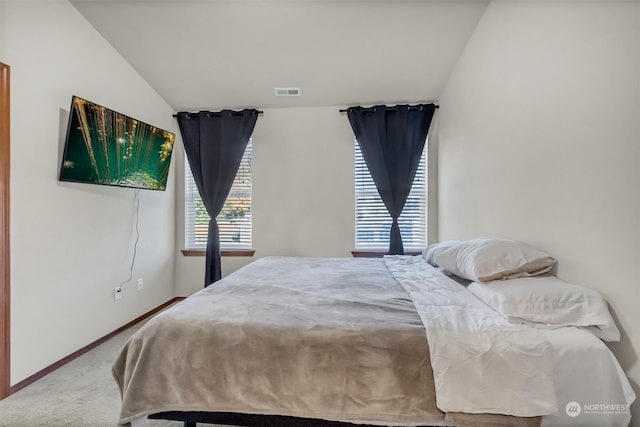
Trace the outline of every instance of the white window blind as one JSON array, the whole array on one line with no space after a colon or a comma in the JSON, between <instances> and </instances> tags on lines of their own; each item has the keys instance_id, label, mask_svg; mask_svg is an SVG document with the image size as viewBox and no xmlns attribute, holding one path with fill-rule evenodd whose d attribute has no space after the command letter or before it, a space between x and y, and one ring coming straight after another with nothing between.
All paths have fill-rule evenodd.
<instances>
[{"instance_id":1,"label":"white window blind","mask_svg":"<svg viewBox=\"0 0 640 427\"><path fill-rule=\"evenodd\" d=\"M251 203L252 181L251 165L252 157L252 141L249 140L229 195L217 219L219 229L221 250L252 249L252 222ZM185 157L185 244L187 249L202 249L206 248L208 232L208 225L210 218L206 211L194 181L187 159Z\"/></svg>"},{"instance_id":2,"label":"white window blind","mask_svg":"<svg viewBox=\"0 0 640 427\"><path fill-rule=\"evenodd\" d=\"M356 225L355 250L388 250L392 220L380 197L363 157L357 141L355 141L355 175ZM426 148L426 144L417 170L413 185L399 220L399 224L405 251L412 250L423 250L426 242Z\"/></svg>"}]
</instances>

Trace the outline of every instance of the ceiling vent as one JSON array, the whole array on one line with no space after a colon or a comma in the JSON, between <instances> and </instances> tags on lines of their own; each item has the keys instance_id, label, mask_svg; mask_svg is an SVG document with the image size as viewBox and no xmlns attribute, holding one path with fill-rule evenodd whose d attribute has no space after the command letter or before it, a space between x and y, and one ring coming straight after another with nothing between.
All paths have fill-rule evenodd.
<instances>
[{"instance_id":1,"label":"ceiling vent","mask_svg":"<svg viewBox=\"0 0 640 427\"><path fill-rule=\"evenodd\" d=\"M275 95L278 96L300 96L301 92L300 88L275 88Z\"/></svg>"}]
</instances>

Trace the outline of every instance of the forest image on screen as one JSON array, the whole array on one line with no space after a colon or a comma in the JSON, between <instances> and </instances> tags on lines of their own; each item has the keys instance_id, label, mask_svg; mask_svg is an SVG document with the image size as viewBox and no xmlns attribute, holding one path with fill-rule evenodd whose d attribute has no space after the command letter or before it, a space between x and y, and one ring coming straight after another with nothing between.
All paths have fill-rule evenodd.
<instances>
[{"instance_id":1,"label":"forest image on screen","mask_svg":"<svg viewBox=\"0 0 640 427\"><path fill-rule=\"evenodd\" d=\"M159 190L165 189L169 171L171 155L175 138L174 134L142 122L80 98L73 96L66 142L60 176L60 181L68 181Z\"/></svg>"}]
</instances>

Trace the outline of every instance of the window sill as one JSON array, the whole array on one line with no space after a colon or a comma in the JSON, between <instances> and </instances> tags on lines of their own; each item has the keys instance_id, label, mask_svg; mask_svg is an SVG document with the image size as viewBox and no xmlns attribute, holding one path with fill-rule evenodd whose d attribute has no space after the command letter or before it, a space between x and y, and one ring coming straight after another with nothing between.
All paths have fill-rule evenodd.
<instances>
[{"instance_id":1,"label":"window sill","mask_svg":"<svg viewBox=\"0 0 640 427\"><path fill-rule=\"evenodd\" d=\"M241 250L221 250L221 257L251 257L255 255L255 250L249 249L245 249ZM184 249L180 251L182 252L183 256L188 257L202 257L206 256L206 250L202 249Z\"/></svg>"},{"instance_id":2,"label":"window sill","mask_svg":"<svg viewBox=\"0 0 640 427\"><path fill-rule=\"evenodd\" d=\"M351 251L353 257L379 258L381 258L388 253L385 251L379 251L363 250L358 251ZM422 251L405 251L405 255L409 255L414 256L422 254Z\"/></svg>"}]
</instances>

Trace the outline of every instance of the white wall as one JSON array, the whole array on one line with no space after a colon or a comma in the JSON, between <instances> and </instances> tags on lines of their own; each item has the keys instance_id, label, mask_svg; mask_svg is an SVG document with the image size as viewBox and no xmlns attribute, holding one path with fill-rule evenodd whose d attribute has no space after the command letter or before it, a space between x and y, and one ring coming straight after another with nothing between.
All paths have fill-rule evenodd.
<instances>
[{"instance_id":1,"label":"white wall","mask_svg":"<svg viewBox=\"0 0 640 427\"><path fill-rule=\"evenodd\" d=\"M4 52L0 60L11 65L12 79L11 227L12 311L11 384L16 383L172 298L174 293L175 178L171 175L167 192L140 191L140 238L134 270L134 282L125 285L123 300L115 302L112 295L114 287L127 279L133 253L135 200L135 190L58 182L57 177L71 96L77 95L167 130L175 131L172 110L68 2L9 2L4 3L2 29ZM145 289L137 292L135 282L139 276L145 279Z\"/></svg>"},{"instance_id":2,"label":"white wall","mask_svg":"<svg viewBox=\"0 0 640 427\"><path fill-rule=\"evenodd\" d=\"M223 274L227 274L257 258L270 255L339 257L350 256L354 246L354 241L353 134L346 116L339 113L340 107L266 109L258 119L253 135L253 247L256 252L253 258L223 257ZM204 275L204 259L200 257L183 257L178 250L183 249L184 207L182 193L182 166L178 172L177 240L176 283L177 295L188 295L202 288ZM181 166L183 159L175 163Z\"/></svg>"},{"instance_id":3,"label":"white wall","mask_svg":"<svg viewBox=\"0 0 640 427\"><path fill-rule=\"evenodd\" d=\"M548 251L559 259L558 277L598 289L607 298L623 332L622 342L611 346L639 394L640 372L640 320L638 283L640 275L640 78L640 4L624 2L518 2L495 1L490 4L443 91L440 101L439 134L439 239L497 236L527 241ZM635 426L640 426L640 407L637 402L632 408Z\"/></svg>"},{"instance_id":4,"label":"white wall","mask_svg":"<svg viewBox=\"0 0 640 427\"><path fill-rule=\"evenodd\" d=\"M4 38L5 40L4 29L5 26L4 21L4 0L0 0L0 59L4 58Z\"/></svg>"}]
</instances>

